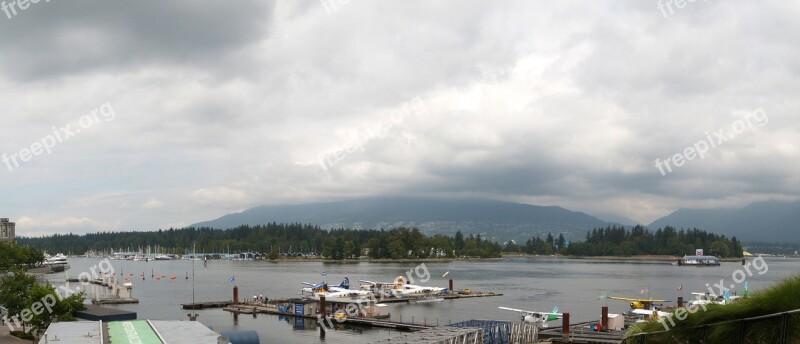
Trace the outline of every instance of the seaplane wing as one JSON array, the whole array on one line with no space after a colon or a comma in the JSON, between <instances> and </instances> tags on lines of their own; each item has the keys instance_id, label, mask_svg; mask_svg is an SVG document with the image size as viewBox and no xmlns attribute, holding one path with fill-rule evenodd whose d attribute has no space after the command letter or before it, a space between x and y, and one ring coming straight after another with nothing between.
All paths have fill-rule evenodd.
<instances>
[{"instance_id":1,"label":"seaplane wing","mask_svg":"<svg viewBox=\"0 0 800 344\"><path fill-rule=\"evenodd\" d=\"M649 303L658 302L669 302L668 300L652 299L631 298L622 297L608 296L609 299L625 301L634 302L645 302Z\"/></svg>"},{"instance_id":2,"label":"seaplane wing","mask_svg":"<svg viewBox=\"0 0 800 344\"><path fill-rule=\"evenodd\" d=\"M558 308L554 308L554 312L542 312L525 310L506 307L497 307L500 309L518 312L527 315L542 317L547 317L554 318L553 320L562 318L563 314L557 312Z\"/></svg>"},{"instance_id":3,"label":"seaplane wing","mask_svg":"<svg viewBox=\"0 0 800 344\"><path fill-rule=\"evenodd\" d=\"M635 309L631 310L631 313L639 315L649 316L651 317L655 315L659 316L657 317L662 317L669 316L671 313L653 310L638 309Z\"/></svg>"},{"instance_id":4,"label":"seaplane wing","mask_svg":"<svg viewBox=\"0 0 800 344\"><path fill-rule=\"evenodd\" d=\"M537 326L542 328L547 327L547 322L557 320L562 318L564 316L558 312L558 307L554 306L553 312L541 312L518 309L506 307L497 307L504 310L514 311L523 314L521 320L522 322L535 324Z\"/></svg>"}]
</instances>

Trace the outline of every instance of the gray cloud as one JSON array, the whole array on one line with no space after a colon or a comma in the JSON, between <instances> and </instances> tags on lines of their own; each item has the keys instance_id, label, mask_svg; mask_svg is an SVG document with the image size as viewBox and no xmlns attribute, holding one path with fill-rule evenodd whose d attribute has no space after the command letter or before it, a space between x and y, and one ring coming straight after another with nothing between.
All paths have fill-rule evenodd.
<instances>
[{"instance_id":1,"label":"gray cloud","mask_svg":"<svg viewBox=\"0 0 800 344\"><path fill-rule=\"evenodd\" d=\"M114 105L118 118L92 128L12 171L0 170L0 189L19 197L0 200L1 215L22 219L20 229L33 233L114 229L148 229L185 225L260 204L294 203L378 195L442 195L497 198L546 205L555 204L590 213L615 213L646 222L680 207L723 207L770 199L798 199L800 186L796 96L800 50L793 40L799 6L781 2L695 2L664 17L655 1L534 3L526 1L380 2L350 1L329 12L320 2L128 2L38 2L12 19L0 16L0 100L5 105L0 127L8 128L0 138L1 153L13 154L106 101ZM770 122L743 133L663 177L653 162L669 158L759 108L763 108ZM422 110L411 107L416 98L423 102Z\"/></svg>"}]
</instances>

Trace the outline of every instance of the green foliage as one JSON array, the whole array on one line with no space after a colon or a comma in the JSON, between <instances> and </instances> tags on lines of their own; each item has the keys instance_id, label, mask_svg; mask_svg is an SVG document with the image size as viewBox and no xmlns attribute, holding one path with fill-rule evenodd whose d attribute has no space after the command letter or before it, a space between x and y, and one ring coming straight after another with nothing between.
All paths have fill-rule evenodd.
<instances>
[{"instance_id":1,"label":"green foliage","mask_svg":"<svg viewBox=\"0 0 800 344\"><path fill-rule=\"evenodd\" d=\"M366 250L370 259L411 259L464 256L487 258L500 256L502 247L498 244L473 235L466 239L460 231L454 237L439 235L430 237L423 235L418 228L400 228L389 230L322 229L316 226L296 224L279 224L273 223L261 226L242 226L228 230L217 230L209 228L192 228L161 230L154 232L107 232L82 235L57 235L41 238L19 238L20 242L53 252L70 252L81 254L88 250L100 251L107 250L138 250L143 247L159 247L168 252L191 252L192 244L197 242L197 252L237 252L252 251L268 253L268 259L277 259L281 253L316 253L328 259L336 260L358 258Z\"/></svg>"},{"instance_id":2,"label":"green foliage","mask_svg":"<svg viewBox=\"0 0 800 344\"><path fill-rule=\"evenodd\" d=\"M732 304L722 305L709 305L705 311L700 307L696 313L689 313L685 320L674 320L675 326L667 321L670 326L670 331L662 335L656 336L648 336L646 343L679 343L698 342L704 333L708 344L737 342L741 329L740 322L735 320L778 313L800 309L800 275L795 275L771 287L752 294L748 297ZM782 321L780 317L748 322L745 328L746 342L756 344L778 343L781 332ZM627 338L638 333L647 333L665 330L664 325L658 321L652 320L646 323L632 327L626 334ZM800 339L800 317L796 314L789 317L787 343L797 343ZM722 323L704 329L703 325Z\"/></svg>"},{"instance_id":3,"label":"green foliage","mask_svg":"<svg viewBox=\"0 0 800 344\"><path fill-rule=\"evenodd\" d=\"M22 246L0 242L0 271L7 271L11 269L32 267L44 261L44 255L33 247L29 246Z\"/></svg>"},{"instance_id":4,"label":"green foliage","mask_svg":"<svg viewBox=\"0 0 800 344\"><path fill-rule=\"evenodd\" d=\"M53 320L66 321L73 320L73 311L86 309L83 303L84 293L77 293L61 299L53 286L49 284L39 284L34 277L19 270L0 278L0 304L7 308L9 322L14 323L11 319L15 318L23 324L23 333L29 325L34 333L38 334L44 331ZM52 305L48 310L45 304Z\"/></svg>"},{"instance_id":5,"label":"green foliage","mask_svg":"<svg viewBox=\"0 0 800 344\"><path fill-rule=\"evenodd\" d=\"M740 242L734 238L730 240L723 236L695 229L677 231L669 226L652 232L642 226L636 226L629 230L622 227L611 226L604 228L597 228L587 233L585 242L575 242L567 245L562 233L556 239L549 233L544 241L538 236L528 240L524 246L520 246L514 251L512 246L506 246L506 252L522 252L527 254L550 255L557 253L576 256L621 256L644 255L673 255L680 256L694 253L696 249L705 249L706 253L722 257L741 257L743 250Z\"/></svg>"},{"instance_id":6,"label":"green foliage","mask_svg":"<svg viewBox=\"0 0 800 344\"><path fill-rule=\"evenodd\" d=\"M31 290L37 283L35 277L29 275L22 271L17 270L0 278L0 303L7 309L9 316L17 315L27 308L27 300ZM25 330L23 325L23 331Z\"/></svg>"},{"instance_id":7,"label":"green foliage","mask_svg":"<svg viewBox=\"0 0 800 344\"><path fill-rule=\"evenodd\" d=\"M31 334L30 333L23 331L12 331L9 333L15 337L26 340L33 340L36 338Z\"/></svg>"}]
</instances>

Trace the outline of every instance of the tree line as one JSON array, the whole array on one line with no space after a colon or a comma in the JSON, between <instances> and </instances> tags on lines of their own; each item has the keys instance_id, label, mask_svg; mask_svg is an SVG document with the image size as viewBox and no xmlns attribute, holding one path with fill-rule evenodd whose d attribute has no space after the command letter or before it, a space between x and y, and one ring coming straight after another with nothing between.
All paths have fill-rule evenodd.
<instances>
[{"instance_id":1,"label":"tree line","mask_svg":"<svg viewBox=\"0 0 800 344\"><path fill-rule=\"evenodd\" d=\"M621 226L609 226L588 231L584 241L569 242L562 233L557 235L549 234L544 238L534 237L521 244L515 242L499 243L477 234L465 235L459 231L452 236L440 235L426 236L416 228L399 228L388 230L325 229L307 224L284 224L272 223L267 225L241 226L227 230L207 228L189 228L161 230L150 232L105 232L82 235L68 234L37 238L18 238L19 243L50 252L69 252L80 255L89 250L100 252L112 250L137 251L155 247L166 253L185 254L194 251L198 253L259 252L272 259L284 256L309 255L338 260L364 257L380 259L479 257L483 258L498 257L503 253L518 253L538 255L611 256L694 254L695 249L704 249L707 254L725 257L742 257L742 244L735 237L729 238L697 229L679 230L669 226L652 231L642 226L627 229Z\"/></svg>"},{"instance_id":2,"label":"tree line","mask_svg":"<svg viewBox=\"0 0 800 344\"><path fill-rule=\"evenodd\" d=\"M364 256L375 259L392 259L450 257L499 257L503 246L478 235L463 236L460 231L453 236L438 235L426 236L416 228L401 228L386 230L323 229L317 226L305 224L272 224L252 226L246 225L227 230L207 228L193 228L171 229L146 232L133 231L125 232L104 232L81 235L71 234L59 234L37 238L18 238L19 243L52 253L61 252L81 255L87 252L136 251L156 248L166 253L183 254L195 252L200 253L255 252L262 253L273 259L283 256L310 255L333 259L359 258Z\"/></svg>"},{"instance_id":3,"label":"tree line","mask_svg":"<svg viewBox=\"0 0 800 344\"><path fill-rule=\"evenodd\" d=\"M623 256L646 255L671 255L680 256L688 254L694 254L696 249L704 249L704 254L722 257L743 257L743 245L734 237L729 239L725 236L707 232L694 228L687 230L678 230L669 226L652 231L638 224L629 230L623 227L611 226L603 228L596 228L587 232L585 240L581 242L569 243L561 233L556 239L549 233L545 240L538 237L530 238L523 246L512 243L506 244L505 251L532 254L547 255L558 254L574 256Z\"/></svg>"}]
</instances>

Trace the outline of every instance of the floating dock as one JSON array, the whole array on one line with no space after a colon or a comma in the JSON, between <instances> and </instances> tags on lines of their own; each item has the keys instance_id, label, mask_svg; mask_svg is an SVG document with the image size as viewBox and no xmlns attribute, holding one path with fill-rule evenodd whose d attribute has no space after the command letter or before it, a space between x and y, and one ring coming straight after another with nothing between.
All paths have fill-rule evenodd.
<instances>
[{"instance_id":1,"label":"floating dock","mask_svg":"<svg viewBox=\"0 0 800 344\"><path fill-rule=\"evenodd\" d=\"M103 278L90 280L89 283L111 289L111 296L101 295L95 291L92 296L92 304L138 304L139 300L132 297L132 285L120 285L113 277L104 276Z\"/></svg>"},{"instance_id":2,"label":"floating dock","mask_svg":"<svg viewBox=\"0 0 800 344\"><path fill-rule=\"evenodd\" d=\"M227 307L233 304L233 300L229 300L225 301L210 301L200 302L181 304L183 309L196 309L194 310L201 309L222 308Z\"/></svg>"},{"instance_id":3,"label":"floating dock","mask_svg":"<svg viewBox=\"0 0 800 344\"><path fill-rule=\"evenodd\" d=\"M339 320L331 320L338 323L392 329L400 331L415 331L433 328L435 326L423 324L414 324L384 320L372 318L358 318L349 317ZM224 310L235 314L269 314L283 316L296 317L310 319L318 319L318 315L305 312L301 314L293 313L294 309L287 309L290 311L281 311L279 307L270 305L263 306L249 305L232 305L224 308Z\"/></svg>"}]
</instances>

